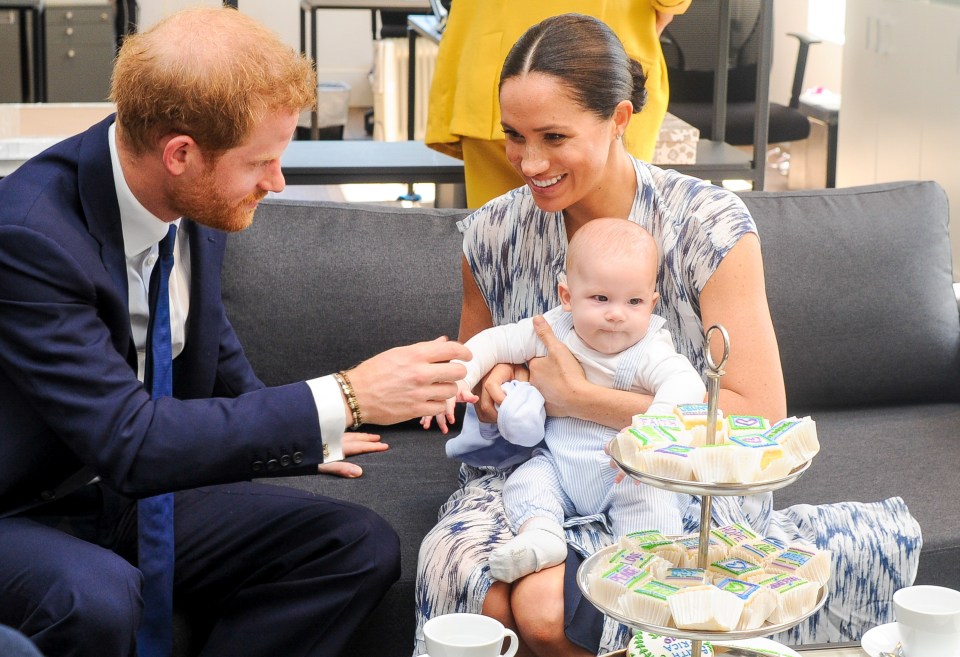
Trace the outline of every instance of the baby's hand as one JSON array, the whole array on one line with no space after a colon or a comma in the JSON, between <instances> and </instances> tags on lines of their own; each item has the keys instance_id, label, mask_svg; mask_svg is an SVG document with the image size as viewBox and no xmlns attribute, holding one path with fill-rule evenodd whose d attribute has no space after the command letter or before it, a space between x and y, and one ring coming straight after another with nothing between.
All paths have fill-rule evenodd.
<instances>
[{"instance_id":1,"label":"baby's hand","mask_svg":"<svg viewBox=\"0 0 960 657\"><path fill-rule=\"evenodd\" d=\"M458 392L456 398L457 402L475 403L479 401L480 397L474 394L465 381L459 380L457 382Z\"/></svg>"},{"instance_id":2,"label":"baby's hand","mask_svg":"<svg viewBox=\"0 0 960 657\"><path fill-rule=\"evenodd\" d=\"M457 395L446 400L444 412L435 416L424 416L420 422L424 429L429 429L434 418L436 419L436 424L440 429L442 434L448 434L448 426L455 422L455 406L456 402L467 402L471 403L476 402L479 398L471 392L464 381L457 381L458 391Z\"/></svg>"}]
</instances>

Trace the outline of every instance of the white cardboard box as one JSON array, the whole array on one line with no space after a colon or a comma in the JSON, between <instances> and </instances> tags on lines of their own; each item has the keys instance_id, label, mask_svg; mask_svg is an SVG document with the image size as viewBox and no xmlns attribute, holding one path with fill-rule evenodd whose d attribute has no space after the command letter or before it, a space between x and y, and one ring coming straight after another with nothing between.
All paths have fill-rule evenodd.
<instances>
[{"instance_id":1,"label":"white cardboard box","mask_svg":"<svg viewBox=\"0 0 960 657\"><path fill-rule=\"evenodd\" d=\"M667 113L661 126L654 152L652 164L658 165L673 164L688 165L696 163L697 144L699 140L699 130L675 116Z\"/></svg>"}]
</instances>

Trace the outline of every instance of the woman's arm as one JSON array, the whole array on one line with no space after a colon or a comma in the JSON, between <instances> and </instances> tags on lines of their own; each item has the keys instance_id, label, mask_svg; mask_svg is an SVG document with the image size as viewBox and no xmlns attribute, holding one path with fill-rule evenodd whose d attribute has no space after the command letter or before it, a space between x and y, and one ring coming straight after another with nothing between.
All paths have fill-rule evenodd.
<instances>
[{"instance_id":1,"label":"woman's arm","mask_svg":"<svg viewBox=\"0 0 960 657\"><path fill-rule=\"evenodd\" d=\"M493 325L491 314L481 293L465 256L461 260L463 295L458 341L464 343L479 332Z\"/></svg>"},{"instance_id":2,"label":"woman's arm","mask_svg":"<svg viewBox=\"0 0 960 657\"><path fill-rule=\"evenodd\" d=\"M700 302L702 322L705 331L715 324L721 324L730 336L730 355L722 378L718 405L726 415L735 414L759 415L776 421L786 416L786 402L783 376L777 343L766 297L760 242L755 234L750 233L743 236L727 254L701 291ZM716 335L711 346L715 362L720 362L721 347Z\"/></svg>"},{"instance_id":3,"label":"woman's arm","mask_svg":"<svg viewBox=\"0 0 960 657\"><path fill-rule=\"evenodd\" d=\"M566 346L558 340L545 320L538 316L534 321L538 336L547 348L548 356L529 361L530 381L546 399L546 413L551 416L570 416L595 422L613 428L620 428L630 425L634 414L645 412L653 399L651 395L619 390L594 384L587 380L579 363Z\"/></svg>"}]
</instances>

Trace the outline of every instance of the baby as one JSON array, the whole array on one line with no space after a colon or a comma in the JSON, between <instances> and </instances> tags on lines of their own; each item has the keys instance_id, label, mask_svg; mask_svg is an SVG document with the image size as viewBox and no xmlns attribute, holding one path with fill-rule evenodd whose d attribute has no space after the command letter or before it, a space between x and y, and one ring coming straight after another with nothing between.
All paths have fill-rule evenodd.
<instances>
[{"instance_id":1,"label":"baby","mask_svg":"<svg viewBox=\"0 0 960 657\"><path fill-rule=\"evenodd\" d=\"M461 435L448 441L448 454L481 453L492 437L527 446L541 445L510 474L504 486L503 497L506 515L517 536L491 553L490 567L493 578L506 582L563 562L568 556L563 527L567 518L606 514L615 537L643 529L656 529L669 534L681 534L686 497L642 485L614 485L615 472L603 447L623 427L608 427L573 417L545 417L542 396L531 386L507 389L507 398L499 409L498 428L482 425L470 431L467 421ZM653 237L637 224L625 219L608 218L592 220L574 233L566 258L566 281L557 285L561 305L543 314L558 339L567 346L583 368L586 378L595 384L654 396L647 413L670 414L676 404L703 402L706 393L704 383L689 361L675 350L663 318L653 314L657 300L658 249ZM473 355L464 380L458 382L458 395L448 400L446 413L435 417L444 433L457 401L476 402L472 389L496 363L524 363L547 352L535 332L532 317L519 322L486 329L465 343ZM428 428L433 417L424 417L421 424Z\"/></svg>"}]
</instances>

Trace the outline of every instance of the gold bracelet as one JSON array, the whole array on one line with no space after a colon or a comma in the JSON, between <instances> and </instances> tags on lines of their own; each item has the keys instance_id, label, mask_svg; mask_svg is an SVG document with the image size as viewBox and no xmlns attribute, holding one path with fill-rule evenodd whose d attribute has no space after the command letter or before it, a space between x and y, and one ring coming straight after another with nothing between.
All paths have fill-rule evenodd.
<instances>
[{"instance_id":1,"label":"gold bracelet","mask_svg":"<svg viewBox=\"0 0 960 657\"><path fill-rule=\"evenodd\" d=\"M350 428L356 430L363 424L362 416L355 393L346 371L341 371L332 375L339 385L352 414L353 424Z\"/></svg>"}]
</instances>

